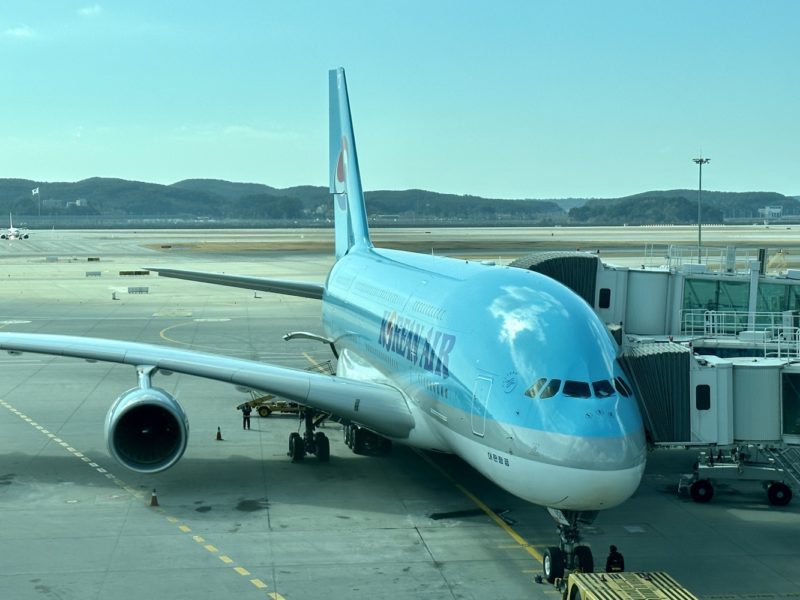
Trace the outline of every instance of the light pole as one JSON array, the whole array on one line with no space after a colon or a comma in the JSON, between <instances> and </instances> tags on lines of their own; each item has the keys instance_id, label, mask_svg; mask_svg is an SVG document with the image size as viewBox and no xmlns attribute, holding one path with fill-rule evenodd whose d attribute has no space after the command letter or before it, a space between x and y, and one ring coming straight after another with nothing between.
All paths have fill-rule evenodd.
<instances>
[{"instance_id":1,"label":"light pole","mask_svg":"<svg viewBox=\"0 0 800 600\"><path fill-rule=\"evenodd\" d=\"M697 207L698 239L698 264L701 264L701 250L702 240L701 217L701 202L702 180L702 168L704 164L710 163L710 158L694 158L693 160L699 167L699 180L697 200Z\"/></svg>"}]
</instances>

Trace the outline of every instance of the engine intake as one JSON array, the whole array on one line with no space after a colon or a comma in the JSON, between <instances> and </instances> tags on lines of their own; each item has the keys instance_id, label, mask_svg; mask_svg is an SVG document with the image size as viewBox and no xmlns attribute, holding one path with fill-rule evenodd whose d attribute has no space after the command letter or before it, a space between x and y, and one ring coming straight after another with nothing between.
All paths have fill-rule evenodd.
<instances>
[{"instance_id":1,"label":"engine intake","mask_svg":"<svg viewBox=\"0 0 800 600\"><path fill-rule=\"evenodd\" d=\"M175 398L160 388L150 387L131 389L120 396L110 408L106 418L105 431L107 445L110 452L115 459L127 468L140 473L158 473L171 467L182 457L188 442L189 424L185 413Z\"/></svg>"}]
</instances>

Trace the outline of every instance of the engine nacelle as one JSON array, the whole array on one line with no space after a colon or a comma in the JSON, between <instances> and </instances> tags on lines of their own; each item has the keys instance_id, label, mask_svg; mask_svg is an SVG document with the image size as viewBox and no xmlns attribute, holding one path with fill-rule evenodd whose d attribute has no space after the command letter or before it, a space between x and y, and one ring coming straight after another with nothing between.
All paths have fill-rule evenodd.
<instances>
[{"instance_id":1,"label":"engine nacelle","mask_svg":"<svg viewBox=\"0 0 800 600\"><path fill-rule=\"evenodd\" d=\"M107 445L110 452L115 459L127 468L140 473L155 473L163 471L174 465L182 456L188 443L189 425L186 415L179 403L170 394L159 388L148 387L131 389L120 396L110 408L106 418L105 431Z\"/></svg>"}]
</instances>

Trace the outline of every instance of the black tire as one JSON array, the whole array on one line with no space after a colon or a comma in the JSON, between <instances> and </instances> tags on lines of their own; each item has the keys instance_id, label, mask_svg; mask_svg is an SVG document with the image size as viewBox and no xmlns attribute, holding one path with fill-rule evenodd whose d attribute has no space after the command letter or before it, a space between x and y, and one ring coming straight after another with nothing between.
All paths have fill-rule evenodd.
<instances>
[{"instance_id":1,"label":"black tire","mask_svg":"<svg viewBox=\"0 0 800 600\"><path fill-rule=\"evenodd\" d=\"M259 416L263 418L266 418L270 416L272 411L269 408L265 406L259 406L257 409Z\"/></svg>"},{"instance_id":2,"label":"black tire","mask_svg":"<svg viewBox=\"0 0 800 600\"><path fill-rule=\"evenodd\" d=\"M594 573L594 567L593 556L591 550L588 546L581 546L583 545L574 547L575 565L582 573Z\"/></svg>"},{"instance_id":3,"label":"black tire","mask_svg":"<svg viewBox=\"0 0 800 600\"><path fill-rule=\"evenodd\" d=\"M348 424L344 428L344 440L347 447L352 449L352 426Z\"/></svg>"},{"instance_id":4,"label":"black tire","mask_svg":"<svg viewBox=\"0 0 800 600\"><path fill-rule=\"evenodd\" d=\"M792 500L792 491L787 485L781 482L775 482L770 485L767 490L767 494L769 503L774 506L785 506Z\"/></svg>"},{"instance_id":5,"label":"black tire","mask_svg":"<svg viewBox=\"0 0 800 600\"><path fill-rule=\"evenodd\" d=\"M385 438L381 437L379 445L379 454L383 455L387 455L391 453L392 447L392 440Z\"/></svg>"},{"instance_id":6,"label":"black tire","mask_svg":"<svg viewBox=\"0 0 800 600\"><path fill-rule=\"evenodd\" d=\"M328 462L330 458L330 444L329 440L325 434L321 432L317 432L315 435L316 455L321 462Z\"/></svg>"},{"instance_id":7,"label":"black tire","mask_svg":"<svg viewBox=\"0 0 800 600\"><path fill-rule=\"evenodd\" d=\"M564 564L564 554L558 547L548 547L545 551L543 557L543 574L548 583L554 583L556 579L563 577L565 565Z\"/></svg>"},{"instance_id":8,"label":"black tire","mask_svg":"<svg viewBox=\"0 0 800 600\"><path fill-rule=\"evenodd\" d=\"M352 426L352 431L351 435L352 441L352 445L351 447L354 454L364 454L368 432L361 428L356 426Z\"/></svg>"},{"instance_id":9,"label":"black tire","mask_svg":"<svg viewBox=\"0 0 800 600\"><path fill-rule=\"evenodd\" d=\"M693 500L698 503L708 503L713 497L714 493L714 489L711 483L707 480L696 480L690 487L690 494Z\"/></svg>"},{"instance_id":10,"label":"black tire","mask_svg":"<svg viewBox=\"0 0 800 600\"><path fill-rule=\"evenodd\" d=\"M303 440L299 433L294 432L290 434L289 441L289 453L292 459L292 463L303 459L305 455L305 445Z\"/></svg>"}]
</instances>

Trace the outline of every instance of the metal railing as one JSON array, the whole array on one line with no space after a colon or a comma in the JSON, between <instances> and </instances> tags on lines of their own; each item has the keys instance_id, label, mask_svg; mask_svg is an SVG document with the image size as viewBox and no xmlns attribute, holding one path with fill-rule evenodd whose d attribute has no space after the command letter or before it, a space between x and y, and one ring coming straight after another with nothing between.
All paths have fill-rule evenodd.
<instances>
[{"instance_id":1,"label":"metal railing","mask_svg":"<svg viewBox=\"0 0 800 600\"><path fill-rule=\"evenodd\" d=\"M681 334L707 338L734 338L761 348L765 357L791 358L800 356L800 316L793 311L773 312L719 311L698 309L681 311Z\"/></svg>"}]
</instances>

